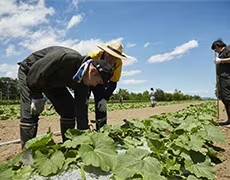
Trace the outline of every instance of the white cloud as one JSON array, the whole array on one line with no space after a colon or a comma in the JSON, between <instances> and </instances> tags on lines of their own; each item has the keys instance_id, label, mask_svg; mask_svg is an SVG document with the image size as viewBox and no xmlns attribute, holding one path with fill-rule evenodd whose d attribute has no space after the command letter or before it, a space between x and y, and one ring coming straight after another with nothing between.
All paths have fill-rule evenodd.
<instances>
[{"instance_id":1,"label":"white cloud","mask_svg":"<svg viewBox=\"0 0 230 180\"><path fill-rule=\"evenodd\" d=\"M72 0L71 2L71 6L76 8L77 10L78 6L79 0Z\"/></svg>"},{"instance_id":2,"label":"white cloud","mask_svg":"<svg viewBox=\"0 0 230 180\"><path fill-rule=\"evenodd\" d=\"M146 80L139 80L133 79L130 79L126 80L122 80L121 83L127 85L134 85L141 84L146 82Z\"/></svg>"},{"instance_id":3,"label":"white cloud","mask_svg":"<svg viewBox=\"0 0 230 180\"><path fill-rule=\"evenodd\" d=\"M177 90L182 92L180 93L191 95L198 95L202 96L207 95L210 93L208 90L181 90L179 89ZM174 90L164 90L164 92L170 93L174 93L176 91Z\"/></svg>"},{"instance_id":4,"label":"white cloud","mask_svg":"<svg viewBox=\"0 0 230 180\"><path fill-rule=\"evenodd\" d=\"M81 41L76 44L72 46L72 48L78 51L82 54L86 54L92 51L97 50L98 50L97 46L95 45L103 43L102 40L98 39L91 39L89 40Z\"/></svg>"},{"instance_id":5,"label":"white cloud","mask_svg":"<svg viewBox=\"0 0 230 180\"><path fill-rule=\"evenodd\" d=\"M15 65L9 64L3 63L5 64L0 64L0 73L4 73L4 76L8 77L15 78L17 77L18 65L14 64Z\"/></svg>"},{"instance_id":6,"label":"white cloud","mask_svg":"<svg viewBox=\"0 0 230 180\"><path fill-rule=\"evenodd\" d=\"M119 37L119 38L109 40L108 42L113 41L118 41L122 43L122 41L125 39L123 37Z\"/></svg>"},{"instance_id":7,"label":"white cloud","mask_svg":"<svg viewBox=\"0 0 230 180\"><path fill-rule=\"evenodd\" d=\"M151 44L148 42L146 42L144 45L145 49L146 48Z\"/></svg>"},{"instance_id":8,"label":"white cloud","mask_svg":"<svg viewBox=\"0 0 230 180\"><path fill-rule=\"evenodd\" d=\"M122 77L127 76L131 76L141 73L141 71L139 70L133 70L129 71L122 71Z\"/></svg>"},{"instance_id":9,"label":"white cloud","mask_svg":"<svg viewBox=\"0 0 230 180\"><path fill-rule=\"evenodd\" d=\"M29 37L18 44L32 51L35 51L48 46L57 45L70 47L74 45L74 44L78 42L78 40L66 39L65 41L65 31L53 28L49 26L48 27L41 29L38 30L27 36Z\"/></svg>"},{"instance_id":10,"label":"white cloud","mask_svg":"<svg viewBox=\"0 0 230 180\"><path fill-rule=\"evenodd\" d=\"M102 39L98 39L94 38L86 40L81 40L74 38L66 38L67 31L66 27L61 28L60 26L53 26L51 22L54 20L60 24L64 22L58 18L54 17L56 11L51 7L46 7L45 0L33 0L23 1L9 0L0 1L0 41L3 46L2 47L6 46L5 53L6 51L5 57L16 56L28 50L32 52L49 46L56 45L69 47L74 49L78 51L84 55L89 52L99 48L95 45L102 43L106 43ZM17 75L17 65L6 64L0 64L1 71L5 76L16 77ZM68 29L78 24L81 20L81 15L74 15L70 21L69 20ZM128 56L129 59L124 61L123 66L127 66L137 62L136 57ZM73 6L69 9L77 8L78 0L70 0ZM119 36L118 38L109 40L107 41L116 40L122 42L124 38ZM23 48L23 51L17 51Z\"/></svg>"},{"instance_id":11,"label":"white cloud","mask_svg":"<svg viewBox=\"0 0 230 180\"><path fill-rule=\"evenodd\" d=\"M125 55L129 58L125 60L123 60L123 66L128 66L133 64L137 62L138 60L134 57L127 55Z\"/></svg>"},{"instance_id":12,"label":"white cloud","mask_svg":"<svg viewBox=\"0 0 230 180\"><path fill-rule=\"evenodd\" d=\"M27 3L20 1L21 2L17 4L15 0L3 0L5 1L0 1L0 40L8 38L11 39L11 38L24 37L31 33L31 28L32 28L44 23L48 23L48 19L45 17L48 15L52 15L54 14L54 10L51 6L50 8L45 7L44 0L40 0L34 1L32 1L37 3L35 4L36 3L27 2Z\"/></svg>"},{"instance_id":13,"label":"white cloud","mask_svg":"<svg viewBox=\"0 0 230 180\"><path fill-rule=\"evenodd\" d=\"M136 43L129 43L126 45L128 49L129 48L136 46Z\"/></svg>"},{"instance_id":14,"label":"white cloud","mask_svg":"<svg viewBox=\"0 0 230 180\"><path fill-rule=\"evenodd\" d=\"M15 56L21 54L21 52L17 51L16 52L15 45L10 44L7 48L6 51L6 57Z\"/></svg>"},{"instance_id":15,"label":"white cloud","mask_svg":"<svg viewBox=\"0 0 230 180\"><path fill-rule=\"evenodd\" d=\"M69 29L73 27L74 26L75 26L81 22L83 18L83 15L78 14L78 15L73 16L69 22L67 26L67 29Z\"/></svg>"},{"instance_id":16,"label":"white cloud","mask_svg":"<svg viewBox=\"0 0 230 180\"><path fill-rule=\"evenodd\" d=\"M191 49L198 47L198 41L194 40L192 40L186 43L181 45L182 46L177 46L173 51L162 54L159 54L151 56L147 61L150 63L154 63L168 61L174 58L178 58L182 56L186 53Z\"/></svg>"}]
</instances>

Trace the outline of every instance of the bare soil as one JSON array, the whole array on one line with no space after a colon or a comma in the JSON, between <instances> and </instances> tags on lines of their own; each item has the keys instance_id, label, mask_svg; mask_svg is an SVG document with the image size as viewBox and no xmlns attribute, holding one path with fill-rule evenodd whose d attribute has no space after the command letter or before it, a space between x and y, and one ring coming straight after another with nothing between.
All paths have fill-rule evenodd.
<instances>
[{"instance_id":1,"label":"bare soil","mask_svg":"<svg viewBox=\"0 0 230 180\"><path fill-rule=\"evenodd\" d=\"M185 104L180 104L164 106L158 106L154 108L148 107L150 108L136 109L124 110L120 110L108 112L108 124L123 124L123 119L128 119L126 120L135 119L139 119L141 120L149 117L150 116L159 114L164 113L175 112L184 108L192 103L183 103ZM226 142L221 144L217 144L215 145L223 149L223 152L220 153L220 157L225 160L215 167L216 180L230 180L230 171L227 169L230 168L230 128L220 127L220 128L224 133L226 137ZM0 120L0 143L19 139L19 120ZM54 116L50 117L40 117L39 123L38 134L39 135L46 133L50 127L51 131L56 132L60 132L59 120L59 116ZM0 162L8 160L13 157L21 151L20 143L15 143L13 144L0 146ZM226 113L223 105L220 101L219 108L220 120L226 120ZM54 137L55 141L60 142L62 137L58 134ZM94 119L94 113L89 113L89 119Z\"/></svg>"}]
</instances>

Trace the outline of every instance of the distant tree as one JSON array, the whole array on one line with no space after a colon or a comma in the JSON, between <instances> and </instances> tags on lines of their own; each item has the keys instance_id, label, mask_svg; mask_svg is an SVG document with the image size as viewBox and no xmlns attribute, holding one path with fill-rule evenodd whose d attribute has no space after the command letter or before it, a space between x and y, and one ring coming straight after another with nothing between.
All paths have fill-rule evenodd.
<instances>
[{"instance_id":1,"label":"distant tree","mask_svg":"<svg viewBox=\"0 0 230 180\"><path fill-rule=\"evenodd\" d=\"M165 94L163 90L161 89L156 89L155 93L154 93L156 101L165 101Z\"/></svg>"},{"instance_id":2,"label":"distant tree","mask_svg":"<svg viewBox=\"0 0 230 180\"><path fill-rule=\"evenodd\" d=\"M164 100L167 101L172 101L173 100L173 96L172 93L165 93L164 96L165 97Z\"/></svg>"},{"instance_id":3,"label":"distant tree","mask_svg":"<svg viewBox=\"0 0 230 180\"><path fill-rule=\"evenodd\" d=\"M172 93L169 93L165 92L161 89L157 88L159 89L156 89L154 94L155 96L156 101L175 101L190 100L194 99L196 100L200 100L201 98L201 97L196 95L194 96L186 94L183 94L180 90L174 89L176 90ZM120 89L115 93L114 94L114 98L115 100L119 100L120 96L122 96L124 100L141 101L149 101L150 99L149 95L149 91L147 91L147 90L142 93L138 93L130 92L126 89Z\"/></svg>"},{"instance_id":4,"label":"distant tree","mask_svg":"<svg viewBox=\"0 0 230 180\"><path fill-rule=\"evenodd\" d=\"M0 99L4 100L17 99L19 98L19 92L18 81L17 79L13 79L9 77L1 77L0 80Z\"/></svg>"},{"instance_id":5,"label":"distant tree","mask_svg":"<svg viewBox=\"0 0 230 180\"><path fill-rule=\"evenodd\" d=\"M173 94L173 99L171 100L178 101L185 99L184 98L182 93L180 93L182 92L176 89L175 90Z\"/></svg>"}]
</instances>

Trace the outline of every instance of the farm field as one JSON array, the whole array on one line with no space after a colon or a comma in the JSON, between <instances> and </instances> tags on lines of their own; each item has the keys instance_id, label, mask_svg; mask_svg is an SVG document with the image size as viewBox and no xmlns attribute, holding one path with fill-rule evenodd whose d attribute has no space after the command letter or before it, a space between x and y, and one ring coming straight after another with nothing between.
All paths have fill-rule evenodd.
<instances>
[{"instance_id":1,"label":"farm field","mask_svg":"<svg viewBox=\"0 0 230 180\"><path fill-rule=\"evenodd\" d=\"M153 115L157 115L162 113L166 113L175 112L184 108L192 103L184 103L182 104L176 104L164 106L158 106L154 108L147 107L143 108L136 109L122 110L114 110L108 113L109 124L123 124L123 119L127 119L130 120L135 118L141 120L149 117ZM216 165L215 169L216 177L215 179L220 180L225 180L230 179L230 173L227 167L230 167L230 157L229 159L230 153L230 139L229 141L230 135L230 129L225 128L221 128L222 132L225 134L227 142L221 144L217 144L217 146L223 148L225 152L221 152L220 156L226 160L221 163ZM11 140L18 139L19 137L18 126L19 128L19 121L5 120L0 122L0 129L1 127L0 136L0 142L3 142ZM45 117L43 116L40 120L38 134L42 134L46 132L49 126L51 129L51 131L59 131L59 118L56 116ZM12 144L10 145L0 147L0 161L4 161L14 156L20 152L20 144ZM223 110L223 106L224 105L220 104L220 116L221 120L226 118L225 113ZM54 136L55 141L59 142L61 140L60 136ZM89 119L93 119L94 115L93 113L89 113ZM197 103L192 104L199 104L199 102L195 102Z\"/></svg>"}]
</instances>

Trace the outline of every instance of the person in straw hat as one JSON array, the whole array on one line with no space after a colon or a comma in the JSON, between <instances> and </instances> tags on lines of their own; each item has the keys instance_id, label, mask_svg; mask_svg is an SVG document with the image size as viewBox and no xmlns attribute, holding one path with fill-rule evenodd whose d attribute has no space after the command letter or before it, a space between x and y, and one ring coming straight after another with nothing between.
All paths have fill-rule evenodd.
<instances>
[{"instance_id":1,"label":"person in straw hat","mask_svg":"<svg viewBox=\"0 0 230 180\"><path fill-rule=\"evenodd\" d=\"M106 61L110 64L112 65L114 71L112 77L106 85L98 85L94 87L90 88L89 95L92 93L90 92L92 92L94 96L95 108L95 117L96 121L100 119L100 124L96 124L96 129L98 130L99 129L106 124L107 124L107 103L110 97L113 93L117 86L117 84L121 76L122 66L122 60L128 59L126 54L124 54L123 49L123 45L118 41L114 40L106 44L100 44L96 46L101 49L91 52L86 55L90 56L93 60L97 60L102 59Z\"/></svg>"}]
</instances>

